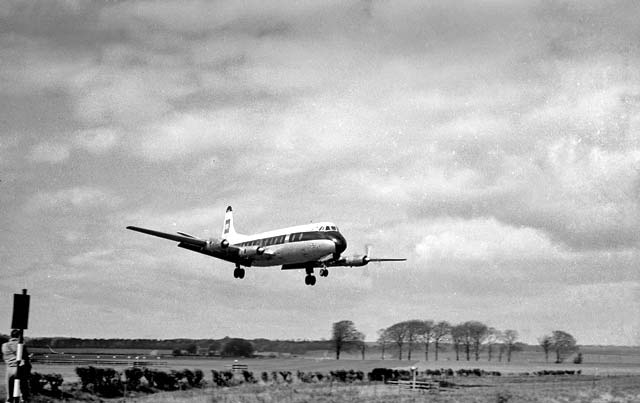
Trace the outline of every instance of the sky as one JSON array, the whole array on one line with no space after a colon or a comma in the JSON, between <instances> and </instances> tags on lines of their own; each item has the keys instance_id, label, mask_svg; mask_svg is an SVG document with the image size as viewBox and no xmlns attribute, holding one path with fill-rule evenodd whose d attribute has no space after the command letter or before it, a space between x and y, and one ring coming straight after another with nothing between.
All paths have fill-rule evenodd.
<instances>
[{"instance_id":1,"label":"sky","mask_svg":"<svg viewBox=\"0 0 640 403\"><path fill-rule=\"evenodd\" d=\"M640 24L640 5L633 1L248 1L17 1L0 2L0 303L0 322L10 327L12 294L27 288L32 300L27 336L67 336L93 338L212 338L329 339L332 323L348 319L373 342L378 330L408 319L446 320L454 324L476 319L498 329L516 329L522 342L532 343L554 330L568 331L582 344L640 345ZM348 241L347 254L361 254L370 243L375 257L407 257L407 261L332 270L313 287L304 285L304 272L249 267L243 280L233 279L233 264L177 248L173 242L125 230L130 225L217 238L227 205L233 206L237 232L252 233L317 221L334 221Z\"/></svg>"}]
</instances>

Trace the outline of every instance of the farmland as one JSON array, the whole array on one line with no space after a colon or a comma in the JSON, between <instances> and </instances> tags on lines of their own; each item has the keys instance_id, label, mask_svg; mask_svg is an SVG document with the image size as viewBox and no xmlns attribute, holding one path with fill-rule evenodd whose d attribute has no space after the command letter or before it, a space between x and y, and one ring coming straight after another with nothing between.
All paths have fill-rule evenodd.
<instances>
[{"instance_id":1,"label":"farmland","mask_svg":"<svg viewBox=\"0 0 640 403\"><path fill-rule=\"evenodd\" d=\"M436 391L418 391L380 383L357 385L308 385L274 386L248 385L235 388L211 389L195 392L174 392L136 398L130 401L144 402L227 403L287 402L294 403L310 402L314 403L347 402L361 403L406 402L440 402L444 403L465 402L593 402L636 402L640 400L640 376L634 376L563 378L552 377L532 378L515 376L504 378L470 379L457 379L457 386Z\"/></svg>"},{"instance_id":2,"label":"farmland","mask_svg":"<svg viewBox=\"0 0 640 403\"><path fill-rule=\"evenodd\" d=\"M546 363L542 352L524 351L515 354L512 362L488 362L484 356L478 361L456 361L452 351L441 353L439 361L380 359L378 354L370 353L370 359L362 360L355 355L347 355L339 361L330 358L332 353L325 351L314 351L299 357L241 359L240 362L248 366L248 370L258 375L263 372L282 371L324 372L341 369L368 372L377 367L406 368L414 366L421 372L443 368L460 369L480 368L486 371L499 371L502 376L472 377L454 376L446 379L455 387L443 388L438 392L430 391L415 392L399 386L368 382L351 384L328 383L304 384L298 381L281 385L257 384L223 388L207 387L201 390L163 393L136 397L134 401L201 402L275 402L279 401L302 402L327 402L350 401L354 402L419 401L453 402L458 401L592 401L597 400L640 401L640 348L582 347L584 362L580 364L566 363L560 364ZM74 371L77 366L96 365L96 357L108 354L119 359L150 357L135 354L146 354L146 351L77 351L65 352L69 364L52 364L34 363L34 371L42 373L60 373L68 384L79 381ZM158 358L161 370L201 369L207 381L211 382L211 370L228 371L235 360L209 357L179 357L163 356ZM532 376L533 371L560 370L581 371L581 375L545 376ZM122 371L128 364L109 366ZM420 354L416 353L413 358L425 358ZM0 376L5 376L3 367Z\"/></svg>"}]
</instances>

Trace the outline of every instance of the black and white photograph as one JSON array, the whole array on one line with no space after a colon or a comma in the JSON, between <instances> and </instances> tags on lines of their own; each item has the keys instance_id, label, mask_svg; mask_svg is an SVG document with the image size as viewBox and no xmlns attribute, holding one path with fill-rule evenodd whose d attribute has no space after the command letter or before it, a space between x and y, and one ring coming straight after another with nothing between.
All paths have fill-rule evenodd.
<instances>
[{"instance_id":1,"label":"black and white photograph","mask_svg":"<svg viewBox=\"0 0 640 403\"><path fill-rule=\"evenodd\" d=\"M232 1L228 0L8 0L0 2L0 309L0 341L4 365L0 365L0 398L10 402L225 402L640 402L640 3L628 0L459 0Z\"/></svg>"}]
</instances>

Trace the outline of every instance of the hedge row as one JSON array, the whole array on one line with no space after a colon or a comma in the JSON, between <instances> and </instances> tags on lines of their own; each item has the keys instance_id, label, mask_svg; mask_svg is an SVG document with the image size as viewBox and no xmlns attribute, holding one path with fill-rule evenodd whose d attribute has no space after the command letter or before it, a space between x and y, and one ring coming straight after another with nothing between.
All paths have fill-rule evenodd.
<instances>
[{"instance_id":1,"label":"hedge row","mask_svg":"<svg viewBox=\"0 0 640 403\"><path fill-rule=\"evenodd\" d=\"M580 375L582 374L582 370L543 370L541 371L537 371L532 373L532 375L542 376L553 375L555 376L560 375Z\"/></svg>"},{"instance_id":2,"label":"hedge row","mask_svg":"<svg viewBox=\"0 0 640 403\"><path fill-rule=\"evenodd\" d=\"M282 384L287 384L297 382L310 383L333 382L350 383L362 381L366 378L363 371L345 370L338 370L325 373L321 372L283 371L262 372L259 377L256 377L253 372L247 371L237 372L212 370L212 378L214 386L223 387L235 386L240 384L247 383Z\"/></svg>"},{"instance_id":3,"label":"hedge row","mask_svg":"<svg viewBox=\"0 0 640 403\"><path fill-rule=\"evenodd\" d=\"M122 373L110 368L89 367L76 367L76 373L80 379L82 391L108 398L124 396L125 391L134 392L153 393L159 391L170 391L204 387L203 371L197 369L193 371L186 369L179 371L172 370L167 372L145 368L127 368ZM296 382L309 383L337 382L344 383L362 382L366 379L363 371L339 370L327 372L279 371L262 372L258 378L250 371L237 372L211 370L213 385L219 387L229 387L246 383L287 384ZM30 375L29 383L32 394L47 394L52 396L61 395L60 387L64 381L60 374L40 374L35 372ZM459 369L455 371L449 368L419 371L417 376L501 376L501 372L476 369ZM413 377L410 370L399 370L387 368L375 368L365 376L368 381L386 381L409 380ZM582 370L543 370L530 373L526 372L519 375L530 376L581 375Z\"/></svg>"},{"instance_id":4,"label":"hedge row","mask_svg":"<svg viewBox=\"0 0 640 403\"><path fill-rule=\"evenodd\" d=\"M171 370L167 372L145 368L126 368L123 373L110 368L98 368L90 366L88 367L76 367L76 373L80 379L82 391L108 398L124 396L125 391L151 393L158 391L167 391L182 390L192 388L198 388L203 386L203 372L197 368L194 372L188 369L180 371Z\"/></svg>"}]
</instances>

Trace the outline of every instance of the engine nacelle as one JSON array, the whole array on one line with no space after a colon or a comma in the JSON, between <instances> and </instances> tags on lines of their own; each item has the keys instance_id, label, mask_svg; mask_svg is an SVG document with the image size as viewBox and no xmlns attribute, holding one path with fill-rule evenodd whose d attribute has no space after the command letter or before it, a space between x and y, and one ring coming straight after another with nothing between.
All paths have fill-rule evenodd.
<instances>
[{"instance_id":1,"label":"engine nacelle","mask_svg":"<svg viewBox=\"0 0 640 403\"><path fill-rule=\"evenodd\" d=\"M205 246L203 248L205 251L210 252L220 252L220 249L224 249L228 248L230 244L229 243L226 239L221 240L213 238L212 238L207 241Z\"/></svg>"},{"instance_id":2,"label":"engine nacelle","mask_svg":"<svg viewBox=\"0 0 640 403\"><path fill-rule=\"evenodd\" d=\"M368 257L366 255L362 256L363 255L359 256L353 256L345 257L344 260L344 264L347 266L363 266L369 263Z\"/></svg>"},{"instance_id":3,"label":"engine nacelle","mask_svg":"<svg viewBox=\"0 0 640 403\"><path fill-rule=\"evenodd\" d=\"M265 250L265 248L261 246L246 246L248 247L243 247L239 248L239 256L245 258L264 254Z\"/></svg>"}]
</instances>

